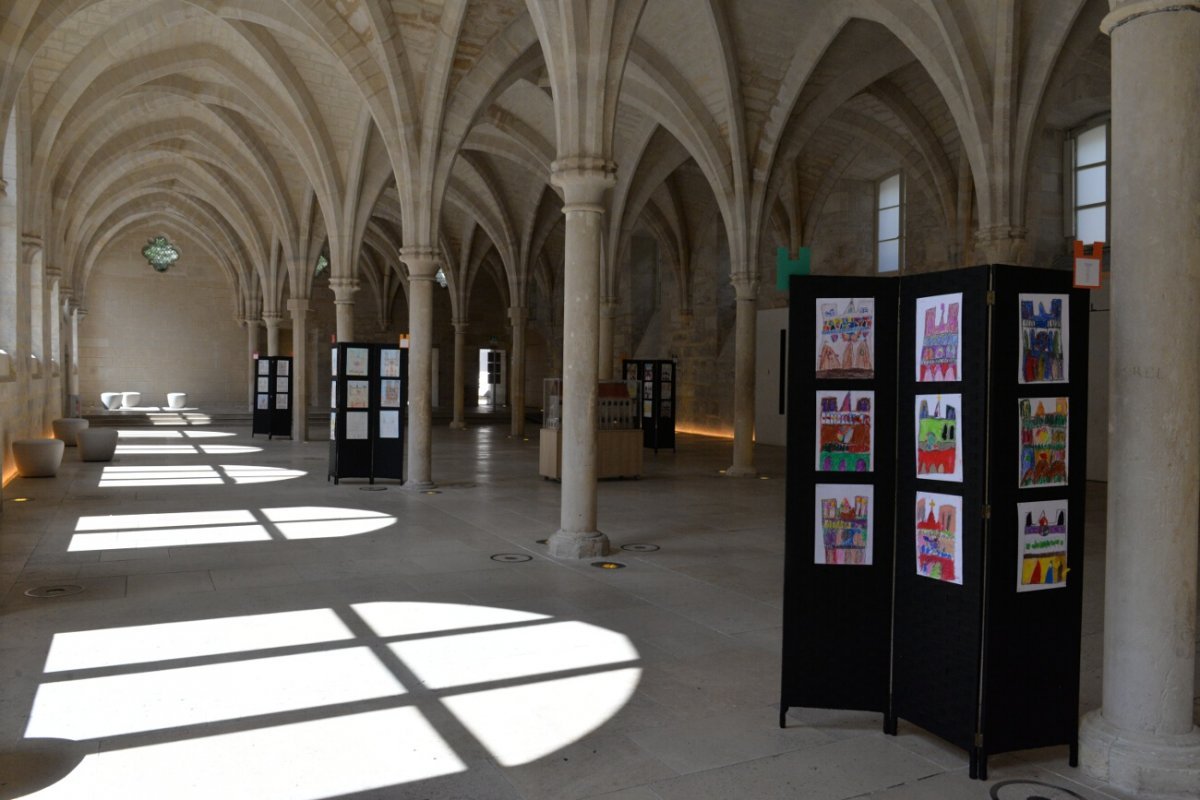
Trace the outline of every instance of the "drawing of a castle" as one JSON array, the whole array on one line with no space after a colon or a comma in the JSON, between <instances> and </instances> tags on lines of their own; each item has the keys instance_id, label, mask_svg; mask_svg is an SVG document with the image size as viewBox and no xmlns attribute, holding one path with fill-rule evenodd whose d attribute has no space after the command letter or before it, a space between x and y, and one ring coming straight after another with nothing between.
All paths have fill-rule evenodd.
<instances>
[{"instance_id":1,"label":"drawing of a castle","mask_svg":"<svg viewBox=\"0 0 1200 800\"><path fill-rule=\"evenodd\" d=\"M824 303L820 305L820 346L816 378L870 378L874 376L873 359L873 337L874 307L873 300L858 301L851 298L840 312L836 303Z\"/></svg>"},{"instance_id":2,"label":"drawing of a castle","mask_svg":"<svg viewBox=\"0 0 1200 800\"><path fill-rule=\"evenodd\" d=\"M953 301L948 307L944 304L926 309L925 313L920 363L919 380L923 382L938 381L959 381L958 366L959 328L959 303Z\"/></svg>"},{"instance_id":3,"label":"drawing of a castle","mask_svg":"<svg viewBox=\"0 0 1200 800\"><path fill-rule=\"evenodd\" d=\"M870 396L861 396L852 404L852 392L846 392L840 405L836 396L820 396L818 471L866 472L871 470L871 448L872 402Z\"/></svg>"},{"instance_id":4,"label":"drawing of a castle","mask_svg":"<svg viewBox=\"0 0 1200 800\"><path fill-rule=\"evenodd\" d=\"M947 404L943 413L940 396L931 414L927 400L921 399L918 415L917 470L918 475L943 475L955 472L957 456L957 418L955 406Z\"/></svg>"},{"instance_id":5,"label":"drawing of a castle","mask_svg":"<svg viewBox=\"0 0 1200 800\"><path fill-rule=\"evenodd\" d=\"M1033 300L1021 300L1020 305L1020 317L1022 348L1022 378L1025 383L1044 382L1060 382L1066 380L1064 366L1063 343L1063 300L1055 299L1050 301L1050 309L1047 313L1044 302L1038 302L1036 313Z\"/></svg>"},{"instance_id":6,"label":"drawing of a castle","mask_svg":"<svg viewBox=\"0 0 1200 800\"><path fill-rule=\"evenodd\" d=\"M960 583L961 579L956 572L956 556L958 545L956 533L956 508L947 502L939 505L918 496L916 533L917 539L917 570L919 575L949 582Z\"/></svg>"},{"instance_id":7,"label":"drawing of a castle","mask_svg":"<svg viewBox=\"0 0 1200 800\"><path fill-rule=\"evenodd\" d=\"M1036 520L1031 512L1026 514L1022 540L1023 549L1020 582L1021 586L1064 586L1066 582L1067 562L1066 516L1065 511L1060 510L1053 524L1043 510Z\"/></svg>"},{"instance_id":8,"label":"drawing of a castle","mask_svg":"<svg viewBox=\"0 0 1200 800\"><path fill-rule=\"evenodd\" d=\"M842 498L840 502L835 498L826 498L821 500L822 515L821 520L825 564L869 564L868 550L869 498L864 496L856 496L852 505L848 498Z\"/></svg>"},{"instance_id":9,"label":"drawing of a castle","mask_svg":"<svg viewBox=\"0 0 1200 800\"><path fill-rule=\"evenodd\" d=\"M1053 411L1046 411L1046 399L1021 399L1019 408L1021 441L1020 448L1019 487L1067 484L1067 472L1068 398L1054 398Z\"/></svg>"}]
</instances>

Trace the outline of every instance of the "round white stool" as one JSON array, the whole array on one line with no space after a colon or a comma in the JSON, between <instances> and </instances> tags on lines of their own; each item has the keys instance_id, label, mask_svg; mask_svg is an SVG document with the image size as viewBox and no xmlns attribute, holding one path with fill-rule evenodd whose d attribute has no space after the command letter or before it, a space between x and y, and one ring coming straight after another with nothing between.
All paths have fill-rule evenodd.
<instances>
[{"instance_id":1,"label":"round white stool","mask_svg":"<svg viewBox=\"0 0 1200 800\"><path fill-rule=\"evenodd\" d=\"M21 477L55 477L57 470L61 463L65 448L65 443L58 439L28 439L13 441L11 447L16 468Z\"/></svg>"},{"instance_id":2,"label":"round white stool","mask_svg":"<svg viewBox=\"0 0 1200 800\"><path fill-rule=\"evenodd\" d=\"M137 407L141 401L141 392L128 392L122 392L122 408L129 409Z\"/></svg>"},{"instance_id":3,"label":"round white stool","mask_svg":"<svg viewBox=\"0 0 1200 800\"><path fill-rule=\"evenodd\" d=\"M54 438L63 441L65 446L76 447L76 437L78 433L88 428L89 424L88 420L80 418L61 418L52 421L52 429L54 434Z\"/></svg>"},{"instance_id":4,"label":"round white stool","mask_svg":"<svg viewBox=\"0 0 1200 800\"><path fill-rule=\"evenodd\" d=\"M181 409L186 406L187 398L187 394L182 392L169 392L167 396L168 407L172 409Z\"/></svg>"},{"instance_id":5,"label":"round white stool","mask_svg":"<svg viewBox=\"0 0 1200 800\"><path fill-rule=\"evenodd\" d=\"M81 430L77 435L77 442L81 461L89 462L100 461L111 461L114 455L118 440L118 431L114 428L102 428L92 429Z\"/></svg>"},{"instance_id":6,"label":"round white stool","mask_svg":"<svg viewBox=\"0 0 1200 800\"><path fill-rule=\"evenodd\" d=\"M114 410L120 408L122 401L122 393L118 392L102 392L100 396L103 407L108 410Z\"/></svg>"}]
</instances>

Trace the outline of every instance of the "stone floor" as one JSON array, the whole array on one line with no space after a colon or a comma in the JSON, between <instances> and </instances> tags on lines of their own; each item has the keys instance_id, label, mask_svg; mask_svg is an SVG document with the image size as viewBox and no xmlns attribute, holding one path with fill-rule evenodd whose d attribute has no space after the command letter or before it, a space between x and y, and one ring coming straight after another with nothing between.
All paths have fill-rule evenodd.
<instances>
[{"instance_id":1,"label":"stone floor","mask_svg":"<svg viewBox=\"0 0 1200 800\"><path fill-rule=\"evenodd\" d=\"M1067 766L1065 747L993 757L988 782L968 780L965 753L907 724L888 738L877 714L793 709L787 730L777 728L785 480L782 448L758 447L759 480L724 479L730 444L719 440L681 435L678 453L647 453L644 479L601 484L601 524L616 545L654 544L658 552L619 552L620 571L548 559L538 542L556 529L560 486L537 477L537 440L511 440L500 426L434 433L436 493L409 493L392 484L327 483L327 445L251 438L246 430L213 430L198 414L189 426L128 430L114 464L82 464L70 450L57 479L17 479L6 488L0 530L0 798L282 798L424 798L665 800L715 798L933 798L1122 797ZM1099 703L1103 485L1090 486L1084 624L1083 709ZM65 584L84 586L81 594L41 599L25 596L26 589ZM529 556L522 564L493 560L495 553Z\"/></svg>"}]
</instances>

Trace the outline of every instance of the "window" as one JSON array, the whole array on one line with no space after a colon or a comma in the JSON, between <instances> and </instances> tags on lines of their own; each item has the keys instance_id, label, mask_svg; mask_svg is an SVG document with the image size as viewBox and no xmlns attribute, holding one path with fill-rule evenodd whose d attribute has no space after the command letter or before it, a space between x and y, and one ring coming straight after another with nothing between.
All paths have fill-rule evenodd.
<instances>
[{"instance_id":1,"label":"window","mask_svg":"<svg viewBox=\"0 0 1200 800\"><path fill-rule=\"evenodd\" d=\"M899 270L904 258L903 218L904 190L901 174L897 173L880 181L878 185L877 201L876 238L877 272L894 272Z\"/></svg>"},{"instance_id":2,"label":"window","mask_svg":"<svg viewBox=\"0 0 1200 800\"><path fill-rule=\"evenodd\" d=\"M1109 241L1107 218L1108 174L1107 154L1108 148L1108 123L1104 122L1080 131L1068 141L1068 163L1073 166L1067 172L1068 177L1065 195L1067 199L1067 234L1070 239L1082 241L1086 244Z\"/></svg>"}]
</instances>

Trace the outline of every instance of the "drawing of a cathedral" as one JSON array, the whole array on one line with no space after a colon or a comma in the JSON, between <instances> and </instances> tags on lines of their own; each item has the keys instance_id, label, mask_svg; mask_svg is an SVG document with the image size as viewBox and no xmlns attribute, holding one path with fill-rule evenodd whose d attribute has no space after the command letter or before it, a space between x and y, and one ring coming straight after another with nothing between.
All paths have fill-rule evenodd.
<instances>
[{"instance_id":1,"label":"drawing of a cathedral","mask_svg":"<svg viewBox=\"0 0 1200 800\"><path fill-rule=\"evenodd\" d=\"M954 506L946 503L939 506L931 500L927 503L925 499L918 497L916 534L917 538L917 570L919 575L949 582L960 582L956 574L955 559L958 545L956 535L956 510Z\"/></svg>"},{"instance_id":2,"label":"drawing of a cathedral","mask_svg":"<svg viewBox=\"0 0 1200 800\"><path fill-rule=\"evenodd\" d=\"M868 541L869 497L856 496L852 505L848 498L842 498L841 503L835 498L821 499L822 517L822 530L825 564L868 564Z\"/></svg>"},{"instance_id":3,"label":"drawing of a cathedral","mask_svg":"<svg viewBox=\"0 0 1200 800\"><path fill-rule=\"evenodd\" d=\"M873 303L850 299L840 312L836 304L828 303L820 305L821 325L821 343L816 378L870 378L874 376L872 347L874 314Z\"/></svg>"},{"instance_id":4,"label":"drawing of a cathedral","mask_svg":"<svg viewBox=\"0 0 1200 800\"><path fill-rule=\"evenodd\" d=\"M924 323L920 364L919 380L923 382L938 381L959 381L958 368L959 326L959 303L954 303L926 309Z\"/></svg>"},{"instance_id":5,"label":"drawing of a cathedral","mask_svg":"<svg viewBox=\"0 0 1200 800\"><path fill-rule=\"evenodd\" d=\"M1022 376L1025 383L1064 381L1063 330L1063 300L1055 299L1050 302L1050 309L1047 313L1044 303L1038 302L1036 313L1033 300L1021 300L1020 305L1020 316L1022 347Z\"/></svg>"},{"instance_id":6,"label":"drawing of a cathedral","mask_svg":"<svg viewBox=\"0 0 1200 800\"><path fill-rule=\"evenodd\" d=\"M1021 586L1065 586L1067 567L1066 511L1059 510L1056 521L1052 523L1043 510L1036 521L1031 513L1027 513L1023 530L1023 551L1021 573Z\"/></svg>"},{"instance_id":7,"label":"drawing of a cathedral","mask_svg":"<svg viewBox=\"0 0 1200 800\"><path fill-rule=\"evenodd\" d=\"M860 397L852 404L851 392L846 392L840 405L836 396L821 396L820 401L819 421L820 445L818 460L818 470L825 471L864 472L871 470L871 436L872 414L870 397Z\"/></svg>"},{"instance_id":8,"label":"drawing of a cathedral","mask_svg":"<svg viewBox=\"0 0 1200 800\"><path fill-rule=\"evenodd\" d=\"M1053 411L1046 411L1044 400L1021 399L1019 411L1020 421L1020 487L1047 485L1066 485L1067 479L1068 398L1055 398ZM1036 409L1031 405L1037 402Z\"/></svg>"}]
</instances>

